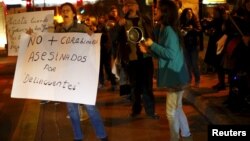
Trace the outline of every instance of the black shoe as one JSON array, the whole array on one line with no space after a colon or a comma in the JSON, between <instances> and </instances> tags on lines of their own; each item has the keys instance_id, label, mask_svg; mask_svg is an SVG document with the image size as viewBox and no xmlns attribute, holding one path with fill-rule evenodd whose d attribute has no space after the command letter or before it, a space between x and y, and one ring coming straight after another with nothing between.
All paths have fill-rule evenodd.
<instances>
[{"instance_id":1,"label":"black shoe","mask_svg":"<svg viewBox=\"0 0 250 141\"><path fill-rule=\"evenodd\" d=\"M155 119L159 119L161 117L159 115L155 114L151 115L148 115L149 118Z\"/></svg>"},{"instance_id":2,"label":"black shoe","mask_svg":"<svg viewBox=\"0 0 250 141\"><path fill-rule=\"evenodd\" d=\"M74 139L74 141L82 141L82 139Z\"/></svg>"},{"instance_id":3,"label":"black shoe","mask_svg":"<svg viewBox=\"0 0 250 141\"><path fill-rule=\"evenodd\" d=\"M111 91L115 91L116 89L116 85L112 85L111 87Z\"/></svg>"},{"instance_id":4,"label":"black shoe","mask_svg":"<svg viewBox=\"0 0 250 141\"><path fill-rule=\"evenodd\" d=\"M227 106L230 104L230 103L229 99L225 99L227 100L223 101L222 105Z\"/></svg>"},{"instance_id":5,"label":"black shoe","mask_svg":"<svg viewBox=\"0 0 250 141\"><path fill-rule=\"evenodd\" d=\"M215 85L212 87L212 88L218 91L223 90L225 90L226 89L225 84L221 84L219 83Z\"/></svg>"},{"instance_id":6,"label":"black shoe","mask_svg":"<svg viewBox=\"0 0 250 141\"><path fill-rule=\"evenodd\" d=\"M219 85L216 89L217 91L224 90L226 89L225 85Z\"/></svg>"},{"instance_id":7,"label":"black shoe","mask_svg":"<svg viewBox=\"0 0 250 141\"><path fill-rule=\"evenodd\" d=\"M105 138L101 138L100 141L108 141L108 138L106 136Z\"/></svg>"}]
</instances>

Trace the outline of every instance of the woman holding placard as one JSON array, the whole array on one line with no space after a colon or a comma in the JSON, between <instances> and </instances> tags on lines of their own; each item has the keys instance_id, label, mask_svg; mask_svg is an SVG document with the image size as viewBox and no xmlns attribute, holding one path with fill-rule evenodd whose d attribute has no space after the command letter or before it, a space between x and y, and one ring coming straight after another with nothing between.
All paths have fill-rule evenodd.
<instances>
[{"instance_id":1,"label":"woman holding placard","mask_svg":"<svg viewBox=\"0 0 250 141\"><path fill-rule=\"evenodd\" d=\"M61 14L63 19L63 23L57 25L55 29L56 32L82 32L90 34L92 34L92 32L86 25L77 23L77 13L75 7L70 3L65 3L60 6ZM94 128L96 134L98 138L102 141L108 141L107 136L102 119L95 105L85 105L86 110L89 116L91 122ZM76 103L67 103L67 107L73 128L74 134L74 141L81 141L83 138L83 134L81 129L81 125L78 107L80 105Z\"/></svg>"}]
</instances>

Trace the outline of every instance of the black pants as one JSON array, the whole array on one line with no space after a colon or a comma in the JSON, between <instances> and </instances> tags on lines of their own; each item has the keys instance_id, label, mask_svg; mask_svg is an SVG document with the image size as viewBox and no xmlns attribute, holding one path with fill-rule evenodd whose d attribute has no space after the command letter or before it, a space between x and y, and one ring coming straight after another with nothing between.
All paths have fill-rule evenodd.
<instances>
[{"instance_id":1,"label":"black pants","mask_svg":"<svg viewBox=\"0 0 250 141\"><path fill-rule=\"evenodd\" d=\"M132 103L132 113L134 114L138 114L141 112L142 108L142 99L143 101L146 114L150 116L155 114L155 102L153 92L153 74L154 72L153 61L151 57L150 57L134 61L130 61L128 65L128 69L129 79L131 87Z\"/></svg>"},{"instance_id":2,"label":"black pants","mask_svg":"<svg viewBox=\"0 0 250 141\"><path fill-rule=\"evenodd\" d=\"M100 66L99 81L102 84L104 84L105 78L104 72L106 72L106 74L109 81L110 79L111 85L115 86L113 85L116 85L116 78L114 74L112 73L111 64L111 51L106 50L108 49L103 49L102 47L101 52Z\"/></svg>"}]
</instances>

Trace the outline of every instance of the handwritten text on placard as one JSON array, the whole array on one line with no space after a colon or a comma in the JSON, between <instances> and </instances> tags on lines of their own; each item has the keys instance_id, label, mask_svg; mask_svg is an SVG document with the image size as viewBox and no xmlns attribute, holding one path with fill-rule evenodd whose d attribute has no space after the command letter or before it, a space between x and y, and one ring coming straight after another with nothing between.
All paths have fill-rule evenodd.
<instances>
[{"instance_id":1,"label":"handwritten text on placard","mask_svg":"<svg viewBox=\"0 0 250 141\"><path fill-rule=\"evenodd\" d=\"M49 30L53 30L53 18L54 14L52 10L48 11L31 12L21 13L9 15L7 15L6 22L8 34L7 33L8 41L8 52L10 56L16 56L18 52L19 47L19 43L21 36L21 35L24 31L25 33L27 29L32 28L35 33L39 33L48 32Z\"/></svg>"},{"instance_id":2,"label":"handwritten text on placard","mask_svg":"<svg viewBox=\"0 0 250 141\"><path fill-rule=\"evenodd\" d=\"M88 34L80 33L47 33L44 35L38 35L27 38L25 43L21 42L24 46L20 48L18 56L18 63L16 68L15 79L13 86L12 96L22 98L42 99L58 101L74 102L86 104L95 104L99 72L100 46L100 34L96 34L89 36ZM24 93L30 96L25 96L22 94ZM46 93L42 92L46 89ZM20 95L20 91L24 92Z\"/></svg>"}]
</instances>

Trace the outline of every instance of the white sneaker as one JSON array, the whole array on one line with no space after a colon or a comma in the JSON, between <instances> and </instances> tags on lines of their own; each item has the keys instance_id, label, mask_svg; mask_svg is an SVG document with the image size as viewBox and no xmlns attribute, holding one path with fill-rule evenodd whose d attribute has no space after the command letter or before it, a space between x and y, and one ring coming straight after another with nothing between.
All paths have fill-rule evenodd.
<instances>
[{"instance_id":1,"label":"white sneaker","mask_svg":"<svg viewBox=\"0 0 250 141\"><path fill-rule=\"evenodd\" d=\"M187 137L182 137L182 141L193 141L192 135L191 135Z\"/></svg>"}]
</instances>

